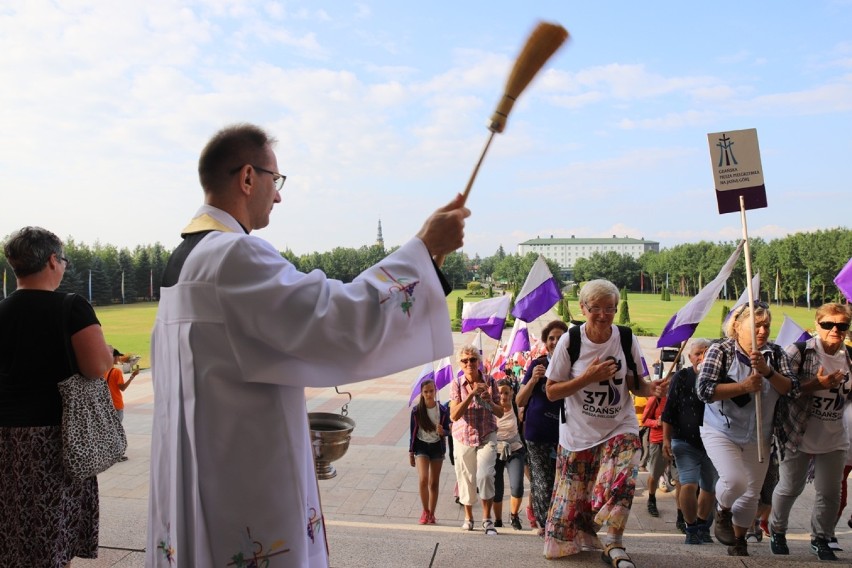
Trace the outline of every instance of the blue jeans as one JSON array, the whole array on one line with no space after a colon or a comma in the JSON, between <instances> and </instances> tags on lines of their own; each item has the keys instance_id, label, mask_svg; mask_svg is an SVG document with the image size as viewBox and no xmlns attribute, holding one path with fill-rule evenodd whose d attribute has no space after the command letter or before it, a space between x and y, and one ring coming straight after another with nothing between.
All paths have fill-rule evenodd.
<instances>
[{"instance_id":1,"label":"blue jeans","mask_svg":"<svg viewBox=\"0 0 852 568\"><path fill-rule=\"evenodd\" d=\"M679 481L681 485L698 484L701 490L714 493L718 475L715 467L706 452L683 440L672 439L672 449L678 469Z\"/></svg>"}]
</instances>

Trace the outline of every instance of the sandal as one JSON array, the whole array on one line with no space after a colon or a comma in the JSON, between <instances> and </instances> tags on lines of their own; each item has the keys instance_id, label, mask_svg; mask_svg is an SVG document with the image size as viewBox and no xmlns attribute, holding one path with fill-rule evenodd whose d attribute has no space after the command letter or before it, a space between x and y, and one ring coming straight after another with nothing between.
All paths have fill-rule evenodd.
<instances>
[{"instance_id":1,"label":"sandal","mask_svg":"<svg viewBox=\"0 0 852 568\"><path fill-rule=\"evenodd\" d=\"M472 531L473 529L473 520L471 519L466 519L460 528L464 531Z\"/></svg>"},{"instance_id":2,"label":"sandal","mask_svg":"<svg viewBox=\"0 0 852 568\"><path fill-rule=\"evenodd\" d=\"M622 545L612 543L606 546L604 550L601 554L601 558L604 563L616 568L636 568L636 566Z\"/></svg>"},{"instance_id":3,"label":"sandal","mask_svg":"<svg viewBox=\"0 0 852 568\"><path fill-rule=\"evenodd\" d=\"M498 533L494 526L494 523L490 519L486 519L481 523L486 536L493 536L498 535Z\"/></svg>"}]
</instances>

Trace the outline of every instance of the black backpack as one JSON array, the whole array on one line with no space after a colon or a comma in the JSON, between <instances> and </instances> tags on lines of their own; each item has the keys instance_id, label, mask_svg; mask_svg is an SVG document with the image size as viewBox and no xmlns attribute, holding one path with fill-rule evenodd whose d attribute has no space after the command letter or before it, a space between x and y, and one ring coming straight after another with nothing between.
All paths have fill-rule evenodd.
<instances>
[{"instance_id":1,"label":"black backpack","mask_svg":"<svg viewBox=\"0 0 852 568\"><path fill-rule=\"evenodd\" d=\"M623 326L616 326L619 332L621 347L625 357L625 362L627 369L634 375L634 381L640 379L635 360L632 354L632 346L633 336L632 331L629 327ZM571 360L572 367L579 357L581 341L580 326L576 325L568 329L569 340L568 351L570 362ZM566 422L564 403L560 408L560 418L562 423Z\"/></svg>"}]
</instances>

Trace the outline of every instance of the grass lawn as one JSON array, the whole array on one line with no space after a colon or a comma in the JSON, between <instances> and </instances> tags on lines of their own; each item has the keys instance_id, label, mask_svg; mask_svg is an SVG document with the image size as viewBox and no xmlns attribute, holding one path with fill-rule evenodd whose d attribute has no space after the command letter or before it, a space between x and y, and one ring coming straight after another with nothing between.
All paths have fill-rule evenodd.
<instances>
[{"instance_id":1,"label":"grass lawn","mask_svg":"<svg viewBox=\"0 0 852 568\"><path fill-rule=\"evenodd\" d=\"M145 302L133 304L95 307L98 318L101 322L107 342L112 344L122 352L142 355L140 365L144 368L150 367L150 336L156 314L157 304ZM631 319L655 335L659 335L667 322L677 310L684 306L690 298L673 295L671 302L662 302L657 294L628 293L628 301ZM804 328L812 330L815 310L808 310L802 307L776 306L772 308L774 319L772 330L773 339L780 328L784 314L791 318ZM732 300L727 302L717 301L705 320L698 327L695 337L719 338L721 321L722 305L733 306ZM447 304L451 319L455 316L456 298L460 296L467 302L479 301L484 298L467 296L467 290L455 290L447 297ZM582 315L577 301L572 301L569 306L574 319L581 319Z\"/></svg>"},{"instance_id":2,"label":"grass lawn","mask_svg":"<svg viewBox=\"0 0 852 568\"><path fill-rule=\"evenodd\" d=\"M675 313L692 298L673 295L671 301L665 302L661 300L659 294L642 294L632 291L628 296L628 303L631 319L656 336L660 334L667 323ZM776 336L786 314L803 328L813 330L815 309L809 310L804 307L793 308L792 306L783 305L770 307L773 315L772 338ZM695 337L718 338L721 333L721 325L722 305L732 307L735 300L723 301L717 300L709 313L696 330ZM455 316L456 298L460 296L464 302L475 302L485 298L477 296L468 296L466 290L456 290L451 293L447 300L451 318ZM573 319L583 319L579 304L576 300L568 302Z\"/></svg>"},{"instance_id":3,"label":"grass lawn","mask_svg":"<svg viewBox=\"0 0 852 568\"><path fill-rule=\"evenodd\" d=\"M139 363L142 368L150 368L150 337L156 315L157 302L144 302L132 304L105 306L95 306L97 316L101 323L107 343L111 344L123 353L141 355L142 358Z\"/></svg>"}]
</instances>

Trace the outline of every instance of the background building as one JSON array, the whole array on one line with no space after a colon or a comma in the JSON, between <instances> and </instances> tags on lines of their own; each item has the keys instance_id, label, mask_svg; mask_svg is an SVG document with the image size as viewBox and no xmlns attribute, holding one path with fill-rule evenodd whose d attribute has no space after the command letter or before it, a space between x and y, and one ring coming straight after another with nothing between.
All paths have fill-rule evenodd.
<instances>
[{"instance_id":1,"label":"background building","mask_svg":"<svg viewBox=\"0 0 852 568\"><path fill-rule=\"evenodd\" d=\"M530 252L541 254L546 258L559 264L563 279L571 280L573 276L573 267L577 259L590 257L595 252L605 253L611 251L621 254L627 254L637 259L647 251L654 251L659 252L659 242L625 237L620 239L614 235L610 238L577 238L573 236L569 238L535 238L518 244L518 253L522 256Z\"/></svg>"}]
</instances>

